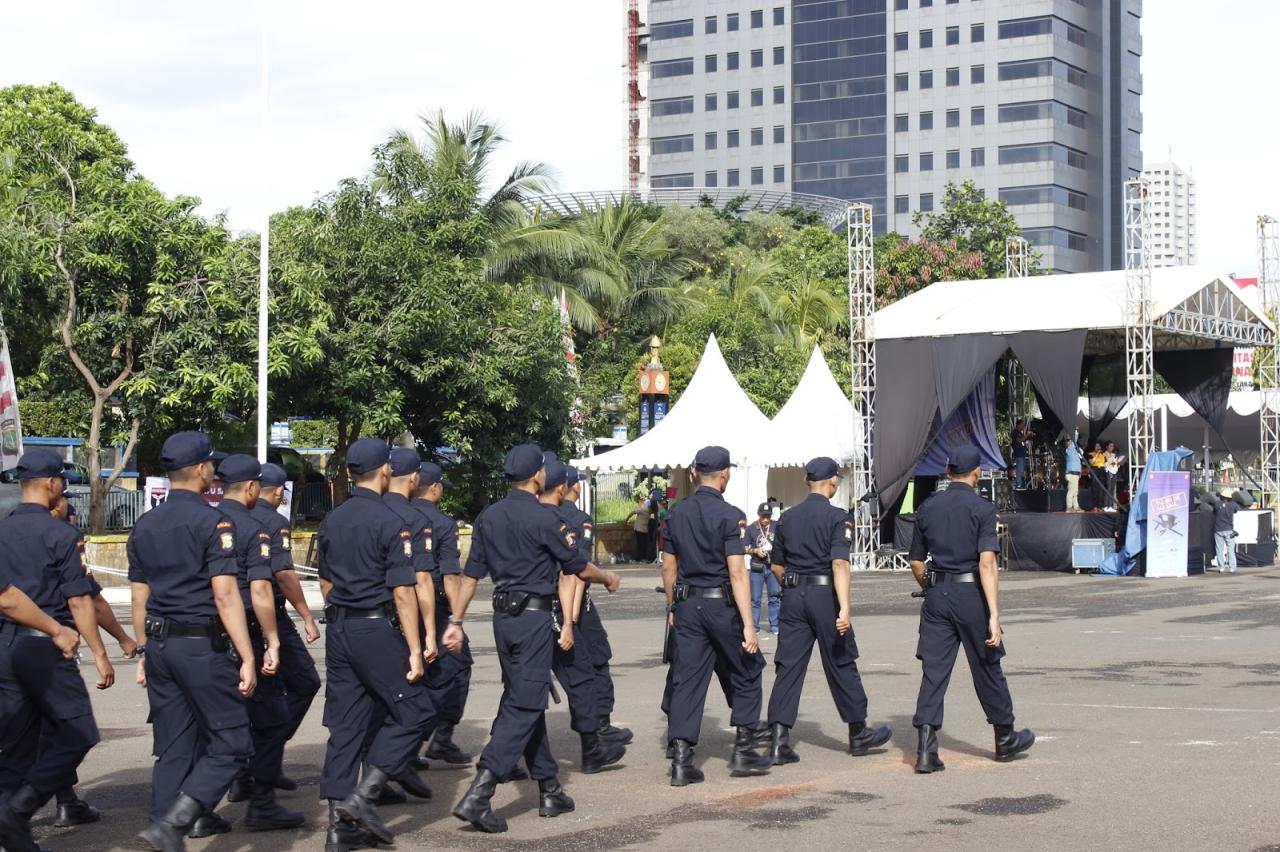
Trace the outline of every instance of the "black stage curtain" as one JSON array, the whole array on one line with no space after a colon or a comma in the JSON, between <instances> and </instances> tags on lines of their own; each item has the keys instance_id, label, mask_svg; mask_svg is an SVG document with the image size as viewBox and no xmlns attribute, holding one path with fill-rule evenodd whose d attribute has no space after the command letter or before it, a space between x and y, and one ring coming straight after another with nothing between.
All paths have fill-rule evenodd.
<instances>
[{"instance_id":1,"label":"black stage curtain","mask_svg":"<svg viewBox=\"0 0 1280 852\"><path fill-rule=\"evenodd\" d=\"M1075 423L1080 385L1080 373L1087 330L1061 332L1025 332L1007 336L1009 345L1029 376L1041 399L1064 426L1070 427Z\"/></svg>"},{"instance_id":2,"label":"black stage curtain","mask_svg":"<svg viewBox=\"0 0 1280 852\"><path fill-rule=\"evenodd\" d=\"M937 338L932 341L936 391L940 419L943 423L973 391L979 381L1009 348L1004 335L963 335L951 337Z\"/></svg>"},{"instance_id":3,"label":"black stage curtain","mask_svg":"<svg viewBox=\"0 0 1280 852\"><path fill-rule=\"evenodd\" d=\"M1233 348L1154 352L1154 367L1180 397L1186 401L1221 437L1232 377L1233 363Z\"/></svg>"},{"instance_id":4,"label":"black stage curtain","mask_svg":"<svg viewBox=\"0 0 1280 852\"><path fill-rule=\"evenodd\" d=\"M1089 419L1089 447L1116 418L1127 400L1127 368L1124 354L1110 354L1094 357L1088 371Z\"/></svg>"},{"instance_id":5,"label":"black stage curtain","mask_svg":"<svg viewBox=\"0 0 1280 852\"><path fill-rule=\"evenodd\" d=\"M1008 528L1009 552L1007 567L1011 570L1071 570L1071 552L1073 539L1112 539L1117 529L1124 529L1126 517L1125 513L1080 513L1062 514L1016 513L1000 515L1000 519Z\"/></svg>"},{"instance_id":6,"label":"black stage curtain","mask_svg":"<svg viewBox=\"0 0 1280 852\"><path fill-rule=\"evenodd\" d=\"M927 339L891 339L877 341L877 364L880 371L875 402L876 414L874 471L882 511L885 515L902 494L916 463L927 444L938 406L932 341Z\"/></svg>"}]
</instances>

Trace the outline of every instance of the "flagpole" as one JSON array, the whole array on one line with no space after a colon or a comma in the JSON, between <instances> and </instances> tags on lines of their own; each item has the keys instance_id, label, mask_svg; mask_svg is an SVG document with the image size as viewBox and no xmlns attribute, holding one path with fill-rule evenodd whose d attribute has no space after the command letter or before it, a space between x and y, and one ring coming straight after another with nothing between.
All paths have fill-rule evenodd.
<instances>
[{"instance_id":1,"label":"flagpole","mask_svg":"<svg viewBox=\"0 0 1280 852\"><path fill-rule=\"evenodd\" d=\"M262 0L261 43L260 142L261 149L260 162L262 173L260 184L263 206L261 214L258 313L257 427L257 445L259 461L266 463L267 459L269 421L268 416L268 342L269 320L268 314L270 221L269 194L266 190L269 167L269 44L270 0Z\"/></svg>"}]
</instances>

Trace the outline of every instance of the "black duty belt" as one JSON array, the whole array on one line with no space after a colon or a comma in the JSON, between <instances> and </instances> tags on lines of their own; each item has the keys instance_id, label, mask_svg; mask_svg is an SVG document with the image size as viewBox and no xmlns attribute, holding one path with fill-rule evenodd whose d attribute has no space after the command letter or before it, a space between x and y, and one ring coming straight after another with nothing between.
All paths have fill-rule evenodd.
<instances>
[{"instance_id":1,"label":"black duty belt","mask_svg":"<svg viewBox=\"0 0 1280 852\"><path fill-rule=\"evenodd\" d=\"M392 614L388 609L387 605L371 608L361 608L338 605L330 605L325 608L325 616L328 621L344 619L385 619L390 618Z\"/></svg>"},{"instance_id":2,"label":"black duty belt","mask_svg":"<svg viewBox=\"0 0 1280 852\"><path fill-rule=\"evenodd\" d=\"M830 574L810 574L788 573L784 575L783 582L784 588L792 588L797 586L806 585L833 586L833 576Z\"/></svg>"},{"instance_id":3,"label":"black duty belt","mask_svg":"<svg viewBox=\"0 0 1280 852\"><path fill-rule=\"evenodd\" d=\"M205 622L187 623L152 615L147 615L145 621L145 631L147 636L152 638L163 639L170 637L217 639L222 633L221 620L213 619Z\"/></svg>"},{"instance_id":4,"label":"black duty belt","mask_svg":"<svg viewBox=\"0 0 1280 852\"><path fill-rule=\"evenodd\" d=\"M538 596L530 595L524 603L524 609L534 611L553 611L559 600L553 596Z\"/></svg>"},{"instance_id":5,"label":"black duty belt","mask_svg":"<svg viewBox=\"0 0 1280 852\"><path fill-rule=\"evenodd\" d=\"M710 598L725 598L724 589L718 586L714 587L683 586L684 593L687 598L695 597Z\"/></svg>"},{"instance_id":6,"label":"black duty belt","mask_svg":"<svg viewBox=\"0 0 1280 852\"><path fill-rule=\"evenodd\" d=\"M53 638L46 633L36 628L20 625L11 622L4 625L5 632L12 632L15 636L22 637L32 637L49 639Z\"/></svg>"},{"instance_id":7,"label":"black duty belt","mask_svg":"<svg viewBox=\"0 0 1280 852\"><path fill-rule=\"evenodd\" d=\"M978 582L978 575L974 572L957 573L942 571L934 571L934 583L938 585L948 583L974 583Z\"/></svg>"}]
</instances>

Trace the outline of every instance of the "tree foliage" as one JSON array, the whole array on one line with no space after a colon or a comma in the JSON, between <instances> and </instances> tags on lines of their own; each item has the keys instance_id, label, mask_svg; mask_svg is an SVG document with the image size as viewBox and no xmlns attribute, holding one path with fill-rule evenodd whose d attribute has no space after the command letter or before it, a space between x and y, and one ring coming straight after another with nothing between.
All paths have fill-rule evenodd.
<instances>
[{"instance_id":1,"label":"tree foliage","mask_svg":"<svg viewBox=\"0 0 1280 852\"><path fill-rule=\"evenodd\" d=\"M923 229L922 240L938 245L953 244L960 254L977 253L981 258L981 274L968 277L987 278L1004 277L1006 265L1006 247L1009 239L1021 236L1021 230L1005 202L988 199L972 180L967 180L962 184L948 183L940 211L931 213L915 213L914 223ZM1033 269L1039 264L1034 256L1031 260Z\"/></svg>"}]
</instances>

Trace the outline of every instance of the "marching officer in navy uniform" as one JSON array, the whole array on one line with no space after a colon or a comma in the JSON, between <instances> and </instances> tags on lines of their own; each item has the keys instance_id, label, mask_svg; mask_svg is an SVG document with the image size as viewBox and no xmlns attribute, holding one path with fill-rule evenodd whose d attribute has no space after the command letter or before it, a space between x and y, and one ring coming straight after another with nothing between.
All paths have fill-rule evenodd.
<instances>
[{"instance_id":1,"label":"marching officer in navy uniform","mask_svg":"<svg viewBox=\"0 0 1280 852\"><path fill-rule=\"evenodd\" d=\"M585 591L585 582L571 574L562 574L559 579L558 601L553 603L558 622L569 625L575 639L567 649L563 643L558 644L553 653L553 672L565 690L570 710L571 729L579 734L582 748L582 772L592 775L620 761L625 754L625 747L616 741L603 741L598 732L601 726L601 716L590 649L578 631L578 614ZM563 508L568 479L569 467L556 459L553 453L544 453L544 480L540 501L556 518L559 523L567 524L583 559L590 563L590 556L581 550L581 530Z\"/></svg>"},{"instance_id":2,"label":"marching officer in navy uniform","mask_svg":"<svg viewBox=\"0 0 1280 852\"><path fill-rule=\"evenodd\" d=\"M528 443L508 451L503 470L511 489L505 497L485 509L476 520L470 554L444 643L454 653L462 646L464 617L480 579L487 575L494 579L493 628L502 671L504 689L489 740L480 757L476 779L452 811L456 817L489 834L505 831L508 824L493 812L490 802L497 784L511 776L522 756L540 790L539 815L551 817L574 810L574 803L558 782L558 767L550 750L545 721L554 647L571 648L574 640L571 622L560 625L558 642L552 608L559 590L564 611L573 610L557 578L563 573L575 574L615 592L620 581L614 572L601 571L581 556L573 529L537 501L546 481L541 449Z\"/></svg>"},{"instance_id":3,"label":"marching officer in navy uniform","mask_svg":"<svg viewBox=\"0 0 1280 852\"><path fill-rule=\"evenodd\" d=\"M103 690L114 684L114 672L99 634L81 536L50 513L65 491L62 460L55 452L41 448L24 453L17 467L22 503L0 522L0 585L13 586L62 627L50 633L43 618L33 627L30 618L12 621L7 612L0 619L0 772L0 843L11 852L36 852L29 820L57 792L76 783L76 769L99 738L88 693L75 662L67 658L66 650L79 644L70 633L76 630L92 650L99 677L96 686Z\"/></svg>"},{"instance_id":4,"label":"marching officer in navy uniform","mask_svg":"<svg viewBox=\"0 0 1280 852\"><path fill-rule=\"evenodd\" d=\"M1030 748L1036 738L1030 730L1015 730L1012 700L1000 662L1005 654L999 612L997 509L975 492L982 456L976 447L969 445L953 450L948 463L949 487L926 502L917 516L909 557L914 577L925 593L920 619L917 657L922 663L922 678L913 725L918 729L917 773L931 773L946 768L938 755L937 731L942 727L944 699L959 646L964 647L978 697L995 732L995 758L1003 762ZM932 554L932 568L926 570L925 559Z\"/></svg>"},{"instance_id":5,"label":"marching officer in navy uniform","mask_svg":"<svg viewBox=\"0 0 1280 852\"><path fill-rule=\"evenodd\" d=\"M420 633L412 532L382 500L390 484L389 446L379 439L367 438L354 442L347 450L347 467L355 486L347 500L328 514L320 526L318 548L320 585L326 601L326 693L324 723L330 731L320 785L320 797L329 801L329 825L326 852L340 852L363 845L370 838L389 844L394 838L374 805L387 781L410 771L410 763L434 713L422 681L424 662ZM364 775L357 784L363 753L366 761ZM381 721L369 737L374 722Z\"/></svg>"},{"instance_id":6,"label":"marching officer in navy uniform","mask_svg":"<svg viewBox=\"0 0 1280 852\"><path fill-rule=\"evenodd\" d=\"M239 587L235 523L205 501L203 495L214 479L213 449L207 436L198 432L179 432L164 441L160 458L171 479L168 499L139 518L127 543L135 635L148 637L137 677L147 687L156 761L153 769L150 825L141 835L153 848L167 852L184 849L184 837L200 816L211 812L252 756L252 737L246 701L257 687L257 667Z\"/></svg>"},{"instance_id":7,"label":"marching officer in navy uniform","mask_svg":"<svg viewBox=\"0 0 1280 852\"><path fill-rule=\"evenodd\" d=\"M612 655L607 633L599 613L590 595L590 584L585 584L575 601L576 641L588 645L593 670L600 723L597 733L601 740L626 745L632 742L633 734L629 728L613 726L611 718L615 703L615 691L609 665ZM584 478L580 471L570 465L566 482L567 489L561 508L562 513L578 533L579 547L586 559L591 560L594 542L594 523L591 516L576 505L580 495L579 484Z\"/></svg>"},{"instance_id":8,"label":"marching officer in navy uniform","mask_svg":"<svg viewBox=\"0 0 1280 852\"><path fill-rule=\"evenodd\" d=\"M788 736L796 721L807 667L816 641L832 699L843 721L848 725L849 752L857 757L885 744L893 734L889 726L867 727L868 702L857 667L858 651L851 622L850 595L851 578L850 553L854 534L849 514L831 504L841 478L836 461L821 456L806 464L806 479L810 492L806 499L780 516L775 533L770 569L783 589L780 623L784 626L774 658L776 674L769 702L768 719L772 734L772 760L775 765L799 761Z\"/></svg>"},{"instance_id":9,"label":"marching officer in navy uniform","mask_svg":"<svg viewBox=\"0 0 1280 852\"><path fill-rule=\"evenodd\" d=\"M291 526L289 519L277 511L284 499L288 475L284 468L271 462L261 465L261 491L250 513L271 534L271 553L273 578L277 593L275 597L277 631L280 639L279 666L276 677L283 684L289 720L284 736L286 741L292 739L306 715L321 684L314 660L307 646L320 638L319 628L307 601L293 564ZM289 791L297 789L297 783L285 775L282 768L276 780L276 789ZM285 607L286 600L302 620L305 639L299 633Z\"/></svg>"},{"instance_id":10,"label":"marching officer in navy uniform","mask_svg":"<svg viewBox=\"0 0 1280 852\"><path fill-rule=\"evenodd\" d=\"M468 765L474 757L464 751L453 741L453 732L462 719L468 695L473 661L469 644L465 637L456 653L444 647L443 638L461 583L461 569L457 522L438 508L446 487L450 485L439 465L432 462L421 462L418 487L411 505L423 515L432 531L434 557L432 575L436 595L435 614L437 658L427 666L425 679L436 713L437 722L422 759L439 760L451 765Z\"/></svg>"},{"instance_id":11,"label":"marching officer in navy uniform","mask_svg":"<svg viewBox=\"0 0 1280 852\"><path fill-rule=\"evenodd\" d=\"M280 645L276 614L284 599L275 583L273 571L277 563L272 557L272 533L253 514L261 488L261 465L257 459L244 453L229 456L218 465L217 474L224 487L224 495L218 509L234 523L239 588L261 679L248 705L254 751L250 764L238 778L246 789L236 790L236 784L229 790L228 801L249 800L244 826L251 831L292 829L301 826L305 820L303 813L285 810L276 802L275 793L291 722L283 680L278 677Z\"/></svg>"},{"instance_id":12,"label":"marching officer in navy uniform","mask_svg":"<svg viewBox=\"0 0 1280 852\"><path fill-rule=\"evenodd\" d=\"M733 777L766 774L770 760L753 749L761 733L762 674L765 663L751 619L750 587L744 560L747 521L744 512L726 503L722 495L730 478L731 456L724 447L711 446L700 449L693 460L698 489L672 509L664 539L663 583L674 628L676 648L667 736L672 752L671 783L675 787L703 781L703 773L693 766L693 748L698 740L708 685L717 660L726 667L733 696L730 722L738 729L729 766Z\"/></svg>"}]
</instances>

